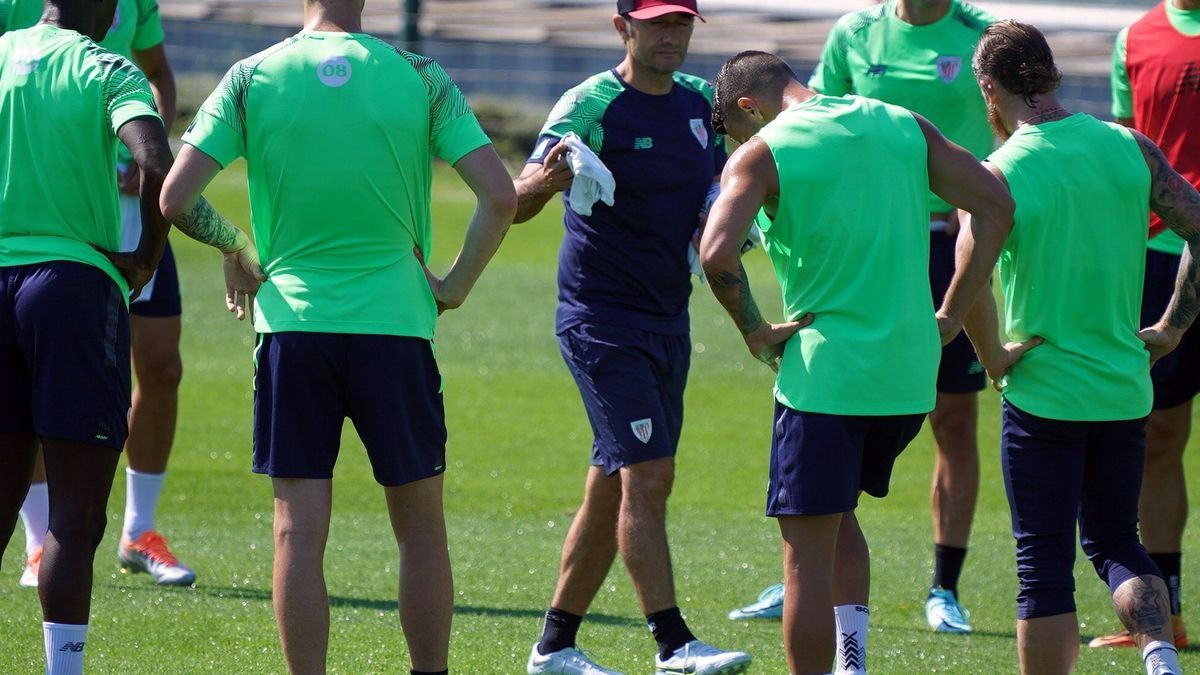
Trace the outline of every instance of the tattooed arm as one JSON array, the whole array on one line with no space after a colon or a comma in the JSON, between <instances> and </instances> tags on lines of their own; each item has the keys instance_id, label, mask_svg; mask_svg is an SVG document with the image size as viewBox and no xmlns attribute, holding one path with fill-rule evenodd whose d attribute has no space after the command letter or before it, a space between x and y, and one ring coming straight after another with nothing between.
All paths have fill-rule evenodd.
<instances>
[{"instance_id":1,"label":"tattooed arm","mask_svg":"<svg viewBox=\"0 0 1200 675\"><path fill-rule=\"evenodd\" d=\"M780 324L771 324L764 320L754 300L747 275L741 261L741 250L755 216L769 196L778 195L778 173L768 147L760 139L752 138L731 156L722 175L720 195L712 207L700 246L701 261L713 293L735 322L752 355L777 370L785 342L802 327L812 322L812 315L806 315L799 320Z\"/></svg>"},{"instance_id":2,"label":"tattooed arm","mask_svg":"<svg viewBox=\"0 0 1200 675\"><path fill-rule=\"evenodd\" d=\"M191 238L218 249L223 253L228 254L236 253L250 244L249 239L243 231L230 223L201 196L191 209L173 218L170 223Z\"/></svg>"},{"instance_id":3,"label":"tattooed arm","mask_svg":"<svg viewBox=\"0 0 1200 675\"><path fill-rule=\"evenodd\" d=\"M1139 131L1131 130L1141 148L1151 174L1150 206L1168 227L1188 243L1182 255L1174 293L1162 317L1155 325L1142 330L1138 335L1146 344L1153 362L1173 350L1184 333L1200 313L1200 193L1182 176L1172 168L1159 148Z\"/></svg>"}]
</instances>

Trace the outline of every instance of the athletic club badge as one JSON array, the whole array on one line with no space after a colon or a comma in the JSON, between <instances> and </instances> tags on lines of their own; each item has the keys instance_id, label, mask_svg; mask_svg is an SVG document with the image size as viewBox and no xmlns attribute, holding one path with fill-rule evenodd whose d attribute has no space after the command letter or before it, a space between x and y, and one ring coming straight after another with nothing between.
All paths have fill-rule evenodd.
<instances>
[{"instance_id":1,"label":"athletic club badge","mask_svg":"<svg viewBox=\"0 0 1200 675\"><path fill-rule=\"evenodd\" d=\"M690 128L693 134L696 138L702 148L707 148L708 138L708 133L703 120L698 118L689 119Z\"/></svg>"},{"instance_id":2,"label":"athletic club badge","mask_svg":"<svg viewBox=\"0 0 1200 675\"><path fill-rule=\"evenodd\" d=\"M952 83L957 77L961 68L962 60L962 56L954 56L938 55L936 63L938 74L944 83Z\"/></svg>"},{"instance_id":3,"label":"athletic club badge","mask_svg":"<svg viewBox=\"0 0 1200 675\"><path fill-rule=\"evenodd\" d=\"M636 438L644 444L647 444L651 437L652 433L652 420L647 418L631 422L631 428Z\"/></svg>"}]
</instances>

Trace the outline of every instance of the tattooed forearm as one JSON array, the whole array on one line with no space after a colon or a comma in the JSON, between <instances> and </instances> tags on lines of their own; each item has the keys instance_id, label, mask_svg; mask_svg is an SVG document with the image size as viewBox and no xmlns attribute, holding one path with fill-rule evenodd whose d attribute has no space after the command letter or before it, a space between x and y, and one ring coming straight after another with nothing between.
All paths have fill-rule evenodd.
<instances>
[{"instance_id":1,"label":"tattooed forearm","mask_svg":"<svg viewBox=\"0 0 1200 675\"><path fill-rule=\"evenodd\" d=\"M1151 195L1151 207L1162 220L1164 224L1186 241L1188 245L1181 262L1174 295L1164 317L1169 326L1180 329L1187 329L1200 313L1200 192L1173 168L1159 148L1152 141L1139 134L1138 139L1149 164L1152 176Z\"/></svg>"},{"instance_id":2,"label":"tattooed forearm","mask_svg":"<svg viewBox=\"0 0 1200 675\"><path fill-rule=\"evenodd\" d=\"M195 206L189 211L175 218L171 223L177 228L191 238L219 249L224 253L234 252L244 247L247 241L244 233L224 219L202 196Z\"/></svg>"},{"instance_id":3,"label":"tattooed forearm","mask_svg":"<svg viewBox=\"0 0 1200 675\"><path fill-rule=\"evenodd\" d=\"M1200 313L1200 251L1196 245L1189 241L1189 247L1183 253L1172 299L1164 315L1168 326L1182 330L1188 329Z\"/></svg>"},{"instance_id":4,"label":"tattooed forearm","mask_svg":"<svg viewBox=\"0 0 1200 675\"><path fill-rule=\"evenodd\" d=\"M737 274L727 269L706 274L714 295L728 312L743 335L748 335L762 326L764 321L751 293L748 276L739 262Z\"/></svg>"}]
</instances>

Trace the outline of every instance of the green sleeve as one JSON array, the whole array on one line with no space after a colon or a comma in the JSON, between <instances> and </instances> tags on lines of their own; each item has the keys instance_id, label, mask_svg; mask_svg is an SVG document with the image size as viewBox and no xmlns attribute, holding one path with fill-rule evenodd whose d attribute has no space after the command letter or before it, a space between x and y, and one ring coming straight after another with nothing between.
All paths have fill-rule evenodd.
<instances>
[{"instance_id":1,"label":"green sleeve","mask_svg":"<svg viewBox=\"0 0 1200 675\"><path fill-rule=\"evenodd\" d=\"M246 148L245 102L254 68L244 62L240 62L232 67L201 107L182 138L184 142L207 154L224 167L245 154Z\"/></svg>"},{"instance_id":2,"label":"green sleeve","mask_svg":"<svg viewBox=\"0 0 1200 675\"><path fill-rule=\"evenodd\" d=\"M1126 68L1126 43L1128 32L1128 27L1120 31L1115 40L1112 60L1111 77L1112 101L1112 114L1115 119L1133 119L1133 109L1132 92Z\"/></svg>"},{"instance_id":3,"label":"green sleeve","mask_svg":"<svg viewBox=\"0 0 1200 675\"><path fill-rule=\"evenodd\" d=\"M157 0L137 0L138 12L137 23L132 42L132 50L145 50L162 44L165 37Z\"/></svg>"},{"instance_id":4,"label":"green sleeve","mask_svg":"<svg viewBox=\"0 0 1200 675\"><path fill-rule=\"evenodd\" d=\"M832 96L838 96L853 93L853 84L846 58L848 43L843 20L838 21L830 32L818 63L807 85L819 93Z\"/></svg>"},{"instance_id":5,"label":"green sleeve","mask_svg":"<svg viewBox=\"0 0 1200 675\"><path fill-rule=\"evenodd\" d=\"M112 132L116 134L123 125L134 119L145 117L152 117L161 121L148 82L142 72L127 59L111 53L105 55L102 90L107 115Z\"/></svg>"},{"instance_id":6,"label":"green sleeve","mask_svg":"<svg viewBox=\"0 0 1200 675\"><path fill-rule=\"evenodd\" d=\"M432 60L421 58L414 66L422 76L428 93L430 110L430 146L433 154L451 164L455 163L465 155L491 142L480 126L464 95L442 67Z\"/></svg>"},{"instance_id":7,"label":"green sleeve","mask_svg":"<svg viewBox=\"0 0 1200 675\"><path fill-rule=\"evenodd\" d=\"M581 124L581 117L579 113L584 104L585 96L577 87L565 92L552 108L545 123L540 132L540 136L553 136L561 138L570 132L574 132L586 142L585 133L585 126Z\"/></svg>"}]
</instances>

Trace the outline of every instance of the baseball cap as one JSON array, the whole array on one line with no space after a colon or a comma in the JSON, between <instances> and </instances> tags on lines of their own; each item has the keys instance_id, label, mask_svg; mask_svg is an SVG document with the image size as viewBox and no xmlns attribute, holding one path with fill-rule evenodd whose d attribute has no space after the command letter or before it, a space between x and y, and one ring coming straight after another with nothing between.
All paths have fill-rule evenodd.
<instances>
[{"instance_id":1,"label":"baseball cap","mask_svg":"<svg viewBox=\"0 0 1200 675\"><path fill-rule=\"evenodd\" d=\"M696 0L617 0L617 13L626 14L635 19L644 20L651 19L671 13L684 13L692 15L704 21L703 17L698 13Z\"/></svg>"}]
</instances>

